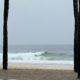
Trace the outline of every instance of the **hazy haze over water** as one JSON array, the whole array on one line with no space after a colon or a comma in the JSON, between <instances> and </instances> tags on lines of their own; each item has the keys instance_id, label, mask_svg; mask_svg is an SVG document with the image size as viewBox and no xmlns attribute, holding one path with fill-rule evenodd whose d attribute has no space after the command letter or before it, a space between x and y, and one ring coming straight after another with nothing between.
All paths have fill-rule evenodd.
<instances>
[{"instance_id":1,"label":"hazy haze over water","mask_svg":"<svg viewBox=\"0 0 80 80\"><path fill-rule=\"evenodd\" d=\"M9 19L8 24L9 40L9 44L12 45L16 45L39 44L73 44L74 27L74 23L73 8L73 1L71 0L10 0L10 4ZM3 22L2 17L3 19L3 1L5 0L0 0L0 44L2 44L2 31L3 25L2 27Z\"/></svg>"}]
</instances>

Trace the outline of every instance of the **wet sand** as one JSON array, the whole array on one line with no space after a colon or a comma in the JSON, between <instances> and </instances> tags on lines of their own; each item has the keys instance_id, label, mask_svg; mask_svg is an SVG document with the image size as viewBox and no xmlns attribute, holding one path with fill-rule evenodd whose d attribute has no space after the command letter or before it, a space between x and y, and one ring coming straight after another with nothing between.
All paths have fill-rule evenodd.
<instances>
[{"instance_id":1,"label":"wet sand","mask_svg":"<svg viewBox=\"0 0 80 80\"><path fill-rule=\"evenodd\" d=\"M70 65L66 64L21 64L17 63L19 64L10 64L8 65L9 69L45 69L58 70L73 70L73 65L69 64Z\"/></svg>"}]
</instances>

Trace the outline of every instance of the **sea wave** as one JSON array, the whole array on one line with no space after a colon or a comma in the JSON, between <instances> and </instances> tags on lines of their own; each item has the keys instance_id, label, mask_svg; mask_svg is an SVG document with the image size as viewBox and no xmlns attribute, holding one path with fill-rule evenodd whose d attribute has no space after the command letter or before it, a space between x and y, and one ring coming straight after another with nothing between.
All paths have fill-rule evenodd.
<instances>
[{"instance_id":1,"label":"sea wave","mask_svg":"<svg viewBox=\"0 0 80 80\"><path fill-rule=\"evenodd\" d=\"M41 64L73 64L73 60L72 59L69 59L69 57L68 56L66 56L67 54L64 53L61 53L61 52L54 52L53 54L52 52L45 52L45 51L41 51L41 52L27 52L25 53L23 52L23 53L10 53L8 54L8 60L9 60L9 63L37 63L38 64L38 63L41 63ZM3 56L2 53L0 54L0 64L2 62L2 56ZM70 58L72 58L70 57ZM70 55L70 54L69 54Z\"/></svg>"}]
</instances>

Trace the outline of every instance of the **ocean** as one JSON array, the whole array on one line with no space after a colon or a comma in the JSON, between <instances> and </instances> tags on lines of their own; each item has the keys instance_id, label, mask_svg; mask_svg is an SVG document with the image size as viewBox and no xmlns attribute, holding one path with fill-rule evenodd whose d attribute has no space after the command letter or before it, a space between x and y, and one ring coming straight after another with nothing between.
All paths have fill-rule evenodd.
<instances>
[{"instance_id":1,"label":"ocean","mask_svg":"<svg viewBox=\"0 0 80 80\"><path fill-rule=\"evenodd\" d=\"M8 55L8 62L11 63L27 63L42 64L73 64L73 60L74 56L73 51L73 45L11 45L13 46L9 46ZM0 63L2 63L2 55L3 57L2 52L2 46L0 46Z\"/></svg>"}]
</instances>

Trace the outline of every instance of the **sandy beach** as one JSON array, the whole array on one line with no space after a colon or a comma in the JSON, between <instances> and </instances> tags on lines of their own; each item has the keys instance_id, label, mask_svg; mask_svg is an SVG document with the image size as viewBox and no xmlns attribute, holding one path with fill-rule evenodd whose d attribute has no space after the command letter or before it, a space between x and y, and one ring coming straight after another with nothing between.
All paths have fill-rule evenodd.
<instances>
[{"instance_id":1,"label":"sandy beach","mask_svg":"<svg viewBox=\"0 0 80 80\"><path fill-rule=\"evenodd\" d=\"M0 79L3 80L79 80L77 78L77 74L76 74L71 70L51 70L45 69L47 70L39 69L10 69L6 71L0 70Z\"/></svg>"},{"instance_id":2,"label":"sandy beach","mask_svg":"<svg viewBox=\"0 0 80 80\"><path fill-rule=\"evenodd\" d=\"M9 67L7 71L2 70L2 66L0 66L1 67L0 74L0 79L3 80L13 80L11 79L16 80L79 80L77 79L77 75L78 74L74 73L73 69L73 65L58 65L60 64L56 65L58 64L54 65L49 65L35 64L9 64L9 66L7 67Z\"/></svg>"},{"instance_id":3,"label":"sandy beach","mask_svg":"<svg viewBox=\"0 0 80 80\"><path fill-rule=\"evenodd\" d=\"M17 64L10 64L8 65L9 69L45 69L58 70L73 70L73 65L71 64L21 64L17 63L19 64L15 63Z\"/></svg>"},{"instance_id":4,"label":"sandy beach","mask_svg":"<svg viewBox=\"0 0 80 80\"><path fill-rule=\"evenodd\" d=\"M37 64L31 63L33 64L29 63L31 64L26 63L28 64L24 63L10 63L9 65L8 63L8 68L11 69L45 69L58 70L73 70L73 66L75 65L69 64ZM2 65L0 63L0 69L2 69Z\"/></svg>"}]
</instances>

